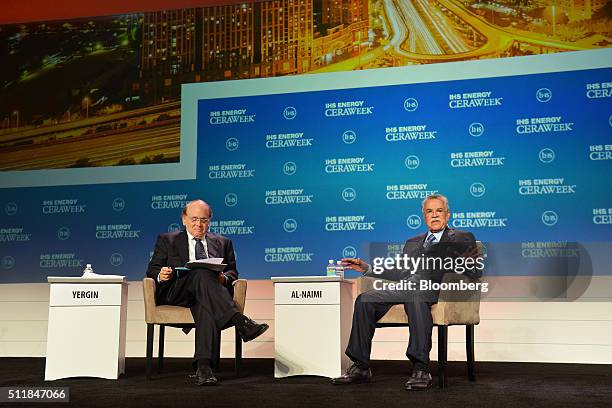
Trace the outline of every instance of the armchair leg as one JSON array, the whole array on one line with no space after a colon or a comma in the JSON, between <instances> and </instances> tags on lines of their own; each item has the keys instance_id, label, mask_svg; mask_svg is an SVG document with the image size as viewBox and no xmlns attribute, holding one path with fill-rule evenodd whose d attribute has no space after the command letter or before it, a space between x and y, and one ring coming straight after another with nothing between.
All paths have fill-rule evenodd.
<instances>
[{"instance_id":1,"label":"armchair leg","mask_svg":"<svg viewBox=\"0 0 612 408\"><path fill-rule=\"evenodd\" d=\"M145 371L147 380L151 380L152 364L153 347L154 329L154 324L147 324L146 360L146 367Z\"/></svg>"},{"instance_id":2,"label":"armchair leg","mask_svg":"<svg viewBox=\"0 0 612 408\"><path fill-rule=\"evenodd\" d=\"M474 370L474 325L466 325L466 351L467 361L468 379L471 381L476 381Z\"/></svg>"},{"instance_id":3,"label":"armchair leg","mask_svg":"<svg viewBox=\"0 0 612 408\"><path fill-rule=\"evenodd\" d=\"M447 352L448 330L448 326L444 325L439 325L438 328L438 379L439 387L444 389L447 385Z\"/></svg>"},{"instance_id":4,"label":"armchair leg","mask_svg":"<svg viewBox=\"0 0 612 408\"><path fill-rule=\"evenodd\" d=\"M235 332L235 367L236 377L240 378L240 374L242 355L242 340L237 331L236 329Z\"/></svg>"},{"instance_id":5,"label":"armchair leg","mask_svg":"<svg viewBox=\"0 0 612 408\"><path fill-rule=\"evenodd\" d=\"M158 374L161 374L163 370L164 353L165 335L165 325L160 325L159 336L158 357Z\"/></svg>"}]
</instances>

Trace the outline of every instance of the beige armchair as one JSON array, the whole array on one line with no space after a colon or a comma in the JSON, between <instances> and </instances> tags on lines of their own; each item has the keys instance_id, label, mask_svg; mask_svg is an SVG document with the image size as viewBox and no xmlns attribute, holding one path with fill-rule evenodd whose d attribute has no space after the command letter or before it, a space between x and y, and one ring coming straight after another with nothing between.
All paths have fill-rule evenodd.
<instances>
[{"instance_id":1,"label":"beige armchair","mask_svg":"<svg viewBox=\"0 0 612 408\"><path fill-rule=\"evenodd\" d=\"M466 325L466 342L467 372L469 381L475 381L474 366L474 326L480 323L479 309L480 303L480 291L461 291L441 290L439 296L438 302L432 306L431 310L433 322L438 329L438 378L439 388L447 387L447 369L448 326L455 325ZM407 326L409 316L406 315L403 305L394 305L377 323L377 327L394 327ZM463 281L467 283L480 281L478 279L454 273L446 273L443 278L442 283L458 282ZM357 279L358 294L372 289L375 278L361 277ZM478 240L477 244L480 256L485 253L484 245Z\"/></svg>"},{"instance_id":2,"label":"beige armchair","mask_svg":"<svg viewBox=\"0 0 612 408\"><path fill-rule=\"evenodd\" d=\"M193 318L190 309L186 307L166 305L156 305L155 296L156 282L150 278L143 279L143 288L145 311L145 320L147 324L146 369L146 377L148 381L151 377L153 358L154 325L159 325L158 368L158 373L162 373L163 365L165 328L167 327L183 328L183 329L195 327ZM247 280L243 279L238 279L234 284L234 301L239 312L243 313L245 305L247 286ZM240 369L242 354L242 340L236 331L235 338L235 367L236 375L240 376ZM217 349L217 354L221 351Z\"/></svg>"}]
</instances>

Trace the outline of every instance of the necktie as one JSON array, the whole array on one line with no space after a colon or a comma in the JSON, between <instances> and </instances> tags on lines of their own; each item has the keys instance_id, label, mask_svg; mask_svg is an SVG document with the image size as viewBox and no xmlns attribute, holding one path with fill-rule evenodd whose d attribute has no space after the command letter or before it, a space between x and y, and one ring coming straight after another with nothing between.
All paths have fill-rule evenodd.
<instances>
[{"instance_id":1,"label":"necktie","mask_svg":"<svg viewBox=\"0 0 612 408\"><path fill-rule=\"evenodd\" d=\"M432 234L428 236L424 244L424 248L427 249L429 248L436 243L436 238L434 234Z\"/></svg>"},{"instance_id":2,"label":"necktie","mask_svg":"<svg viewBox=\"0 0 612 408\"><path fill-rule=\"evenodd\" d=\"M204 246L201 239L195 238L194 239L196 240L195 249L195 254L196 260L209 258L208 257L205 252L204 247Z\"/></svg>"}]
</instances>

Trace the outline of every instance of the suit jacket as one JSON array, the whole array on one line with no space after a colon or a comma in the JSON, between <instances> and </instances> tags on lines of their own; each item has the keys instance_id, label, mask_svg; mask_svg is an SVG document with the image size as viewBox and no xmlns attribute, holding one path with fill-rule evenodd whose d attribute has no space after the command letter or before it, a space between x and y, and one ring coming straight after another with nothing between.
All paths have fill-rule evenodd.
<instances>
[{"instance_id":1,"label":"suit jacket","mask_svg":"<svg viewBox=\"0 0 612 408\"><path fill-rule=\"evenodd\" d=\"M161 268L167 266L173 267L184 266L189 260L189 255L188 236L185 230L178 232L173 232L161 234L157 237L155 248L147 269L147 276L154 279L157 282L158 275ZM236 268L236 261L232 241L225 237L211 232L207 232L205 237L207 245L209 258L216 257L223 258L223 263L227 264L223 272L226 277L226 286L232 293L232 283L238 279L238 272ZM157 284L157 293L159 298L159 294L167 290L177 278L175 273L170 280Z\"/></svg>"},{"instance_id":2,"label":"suit jacket","mask_svg":"<svg viewBox=\"0 0 612 408\"><path fill-rule=\"evenodd\" d=\"M457 258L469 249L476 246L476 242L472 233L447 227L446 228L438 243L427 249L424 248L424 242L428 233L420 234L407 240L403 249L403 253L412 258L424 257ZM441 282L443 274L452 271L435 269L421 268L415 271L410 270L392 269L385 270L381 275L377 275L368 273L368 275L385 279L397 281L414 277L414 279L429 279L435 282ZM466 275L474 277L478 276L479 271L465 271Z\"/></svg>"}]
</instances>

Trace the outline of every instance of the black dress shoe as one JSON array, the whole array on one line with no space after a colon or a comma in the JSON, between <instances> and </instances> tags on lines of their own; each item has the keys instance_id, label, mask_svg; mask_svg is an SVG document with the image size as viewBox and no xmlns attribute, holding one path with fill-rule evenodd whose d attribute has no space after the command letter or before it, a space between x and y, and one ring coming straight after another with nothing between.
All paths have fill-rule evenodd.
<instances>
[{"instance_id":1,"label":"black dress shoe","mask_svg":"<svg viewBox=\"0 0 612 408\"><path fill-rule=\"evenodd\" d=\"M425 390L430 388L432 384L432 379L431 374L426 371L422 370L414 370L411 376L405 385L405 389L411 391Z\"/></svg>"},{"instance_id":2,"label":"black dress shoe","mask_svg":"<svg viewBox=\"0 0 612 408\"><path fill-rule=\"evenodd\" d=\"M187 379L193 381L197 378L197 366L194 362L195 371L194 371L186 376ZM212 368L213 372L213 373L219 369L219 363L215 363L217 364L211 364L210 367Z\"/></svg>"},{"instance_id":3,"label":"black dress shoe","mask_svg":"<svg viewBox=\"0 0 612 408\"><path fill-rule=\"evenodd\" d=\"M236 324L236 329L238 333L244 342L248 342L258 337L262 334L269 328L268 324L264 323L260 324L250 319L245 316L244 315L240 322Z\"/></svg>"},{"instance_id":4,"label":"black dress shoe","mask_svg":"<svg viewBox=\"0 0 612 408\"><path fill-rule=\"evenodd\" d=\"M346 371L342 376L330 379L333 385L344 385L353 384L366 383L371 382L372 374L370 369L363 369L359 368L356 364L352 364Z\"/></svg>"},{"instance_id":5,"label":"black dress shoe","mask_svg":"<svg viewBox=\"0 0 612 408\"><path fill-rule=\"evenodd\" d=\"M213 386L217 384L218 380L213 374L211 367L199 367L196 372L195 379L195 384L201 386Z\"/></svg>"}]
</instances>

